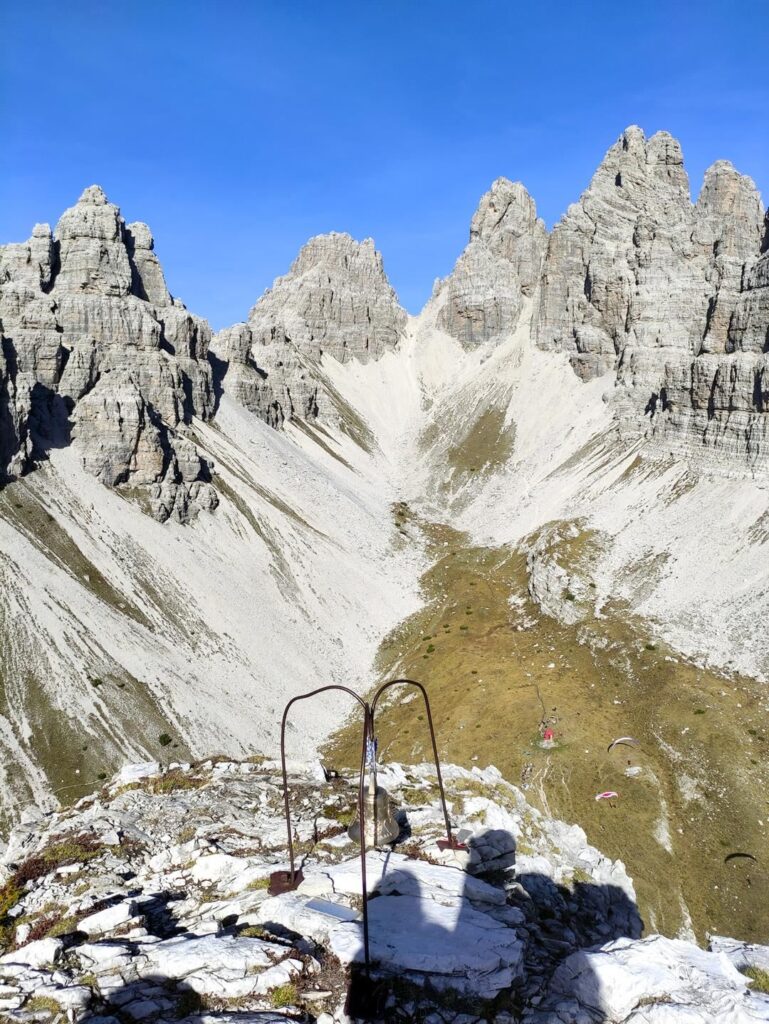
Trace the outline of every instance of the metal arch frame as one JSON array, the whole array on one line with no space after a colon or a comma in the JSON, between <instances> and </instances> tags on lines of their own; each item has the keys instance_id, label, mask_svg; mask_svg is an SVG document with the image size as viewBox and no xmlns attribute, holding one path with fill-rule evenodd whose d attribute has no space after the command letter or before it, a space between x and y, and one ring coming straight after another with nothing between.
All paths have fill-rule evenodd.
<instances>
[{"instance_id":1,"label":"metal arch frame","mask_svg":"<svg viewBox=\"0 0 769 1024\"><path fill-rule=\"evenodd\" d=\"M462 844L458 844L453 837L447 807L437 748L437 745L430 706L426 690L423 684L416 681L404 678L386 682L380 686L373 697L370 710L371 724L371 732L374 733L374 720L377 704L384 691L393 686L404 684L417 687L421 692L424 701L434 758L439 789L447 835L446 841L439 841L439 845L443 848L459 849L463 848Z\"/></svg>"},{"instance_id":2,"label":"metal arch frame","mask_svg":"<svg viewBox=\"0 0 769 1024\"><path fill-rule=\"evenodd\" d=\"M364 718L358 793L358 811L361 824L361 859L362 905L365 965L368 974L370 961L367 898L365 827L364 785L366 748L366 741L369 735L371 717L369 705L353 690L339 684L330 684L316 689L308 693L299 695L288 701L283 713L281 727L281 762L285 812L288 840L290 872L274 872L270 878L270 891L273 895L295 889L302 880L302 873L296 871L292 831L285 748L285 732L289 710L295 703L332 690L339 690L352 696L363 708Z\"/></svg>"},{"instance_id":3,"label":"metal arch frame","mask_svg":"<svg viewBox=\"0 0 769 1024\"><path fill-rule=\"evenodd\" d=\"M467 848L453 837L446 801L431 710L426 690L423 684L406 678L387 681L377 689L370 704L350 688L339 684L330 684L291 698L285 706L281 724L281 761L285 815L286 819L290 867L288 872L282 871L274 872L270 877L270 892L274 895L295 889L303 879L302 872L296 870L292 830L285 748L285 734L289 711L295 703L332 690L337 690L349 694L362 707L364 715L358 790L358 810L361 832L361 861L362 907L365 967L368 976L370 967L367 875L366 866L365 811L364 795L367 740L374 735L374 724L376 707L384 691L395 685L408 685L417 687L421 692L425 706L447 836L445 840L438 840L438 848L459 850Z\"/></svg>"}]
</instances>

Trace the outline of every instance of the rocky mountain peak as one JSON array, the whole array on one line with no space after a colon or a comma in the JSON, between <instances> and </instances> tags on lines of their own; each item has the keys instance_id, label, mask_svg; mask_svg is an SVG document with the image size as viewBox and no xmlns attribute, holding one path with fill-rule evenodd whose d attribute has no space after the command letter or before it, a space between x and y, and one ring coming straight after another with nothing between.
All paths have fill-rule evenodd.
<instances>
[{"instance_id":1,"label":"rocky mountain peak","mask_svg":"<svg viewBox=\"0 0 769 1024\"><path fill-rule=\"evenodd\" d=\"M85 188L77 201L77 205L83 204L90 205L113 205L110 204L104 191L98 183Z\"/></svg>"},{"instance_id":2,"label":"rocky mountain peak","mask_svg":"<svg viewBox=\"0 0 769 1024\"><path fill-rule=\"evenodd\" d=\"M369 276L378 278L387 284L381 255L375 248L373 239L367 238L360 243L345 232L332 232L312 237L300 250L287 275L277 280L295 279L315 270L335 277L341 274L344 278L363 279Z\"/></svg>"},{"instance_id":3,"label":"rocky mountain peak","mask_svg":"<svg viewBox=\"0 0 769 1024\"><path fill-rule=\"evenodd\" d=\"M516 241L544 223L537 218L535 202L522 183L500 177L493 182L489 190L482 198L472 220L470 230L470 241L477 240L485 242L493 251L510 259L514 257Z\"/></svg>"},{"instance_id":4,"label":"rocky mountain peak","mask_svg":"<svg viewBox=\"0 0 769 1024\"><path fill-rule=\"evenodd\" d=\"M326 353L343 362L353 357L365 361L379 356L396 345L405 327L406 317L385 274L381 255L370 238L358 243L348 234L336 232L313 237L303 247L286 275L278 278L251 310L249 321L258 344L271 344L281 335L296 344L304 354L316 357Z\"/></svg>"},{"instance_id":5,"label":"rocky mountain peak","mask_svg":"<svg viewBox=\"0 0 769 1024\"><path fill-rule=\"evenodd\" d=\"M578 209L600 222L607 223L611 220L615 233L621 233L628 222L634 224L640 213L655 219L664 206L668 224L678 222L689 213L691 204L689 180L683 165L683 156L680 143L667 132L658 132L647 139L643 131L636 126L630 126L608 150L576 207L571 207L556 229L571 222Z\"/></svg>"},{"instance_id":6,"label":"rocky mountain peak","mask_svg":"<svg viewBox=\"0 0 769 1024\"><path fill-rule=\"evenodd\" d=\"M714 465L732 463L735 454L754 471L769 461L769 431L763 398L769 304L766 272L759 258L765 213L754 183L723 160L708 168L697 204L692 205L679 143L665 132L646 140L639 128L628 129L607 154L585 193L554 229L548 247L536 323L536 339L542 348L568 351L575 371L586 380L616 369L618 387L615 393L618 422L623 430L646 433L658 447ZM738 350L763 353L748 360L735 358Z\"/></svg>"},{"instance_id":7,"label":"rocky mountain peak","mask_svg":"<svg viewBox=\"0 0 769 1024\"><path fill-rule=\"evenodd\" d=\"M313 419L320 414L334 417L335 411L321 378L320 361L325 354L343 363L353 359L366 363L395 348L405 331L407 316L385 274L382 258L371 238L358 242L347 234L334 232L313 237L304 245L286 275L277 278L252 309L247 322L222 331L214 339L213 351L227 366L227 389L274 426L294 417Z\"/></svg>"},{"instance_id":8,"label":"rocky mountain peak","mask_svg":"<svg viewBox=\"0 0 769 1024\"><path fill-rule=\"evenodd\" d=\"M760 250L764 229L764 210L760 195L752 178L739 173L728 160L719 160L706 170L702 188L696 204L696 233L698 241L706 245L712 245L714 255L736 257L744 261L755 256Z\"/></svg>"},{"instance_id":9,"label":"rocky mountain peak","mask_svg":"<svg viewBox=\"0 0 769 1024\"><path fill-rule=\"evenodd\" d=\"M91 293L118 297L130 294L132 276L124 235L124 224L117 206L109 202L100 186L90 186L82 194L76 204L65 211L56 225L54 237L58 245L59 268L55 286L59 292Z\"/></svg>"},{"instance_id":10,"label":"rocky mountain peak","mask_svg":"<svg viewBox=\"0 0 769 1024\"><path fill-rule=\"evenodd\" d=\"M207 418L214 410L212 378L207 356L210 333L207 324L173 303L156 256L151 232L145 224L126 225L117 206L109 202L101 187L95 185L85 189L77 203L63 213L52 235L47 225L37 225L28 243L0 248L0 328L3 357L0 363L0 418L5 424L1 469L7 477L26 472L52 448L75 444L86 468L109 486L125 484L147 489L149 506L156 517L186 519L200 508L212 508L217 502L205 460L190 458L190 441L179 436L195 415Z\"/></svg>"},{"instance_id":11,"label":"rocky mountain peak","mask_svg":"<svg viewBox=\"0 0 769 1024\"><path fill-rule=\"evenodd\" d=\"M171 305L174 301L168 290L161 265L154 251L154 241L150 228L144 222L133 222L125 227L126 246L132 269L132 285L131 290L133 294L157 306Z\"/></svg>"},{"instance_id":12,"label":"rocky mountain peak","mask_svg":"<svg viewBox=\"0 0 769 1024\"><path fill-rule=\"evenodd\" d=\"M689 181L683 165L683 153L679 142L666 131L659 131L648 138L639 126L629 126L607 152L594 177L590 187L597 186L607 177L614 176L616 186L627 190L642 189L654 184L658 187L669 186L674 193L689 198Z\"/></svg>"},{"instance_id":13,"label":"rocky mountain peak","mask_svg":"<svg viewBox=\"0 0 769 1024\"><path fill-rule=\"evenodd\" d=\"M471 223L469 243L446 282L438 288L437 294L441 307L437 320L438 326L468 347L474 347L515 328L521 311L522 298L531 295L539 279L547 234L543 221L537 217L535 203L523 185L502 177L495 180L487 193L482 198Z\"/></svg>"}]
</instances>

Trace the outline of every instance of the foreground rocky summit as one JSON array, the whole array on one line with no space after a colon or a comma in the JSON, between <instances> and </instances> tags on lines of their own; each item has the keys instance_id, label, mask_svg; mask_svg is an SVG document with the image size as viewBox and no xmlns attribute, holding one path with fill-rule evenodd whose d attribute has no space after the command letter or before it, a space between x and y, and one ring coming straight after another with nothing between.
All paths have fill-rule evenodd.
<instances>
[{"instance_id":1,"label":"foreground rocky summit","mask_svg":"<svg viewBox=\"0 0 769 1024\"><path fill-rule=\"evenodd\" d=\"M5 1021L186 1022L348 1021L345 1004L362 984L361 888L357 850L345 834L357 793L353 781L326 774L319 764L289 767L296 849L305 878L296 891L272 897L267 892L269 874L288 865L281 784L274 762L208 761L194 766L145 764L127 767L97 794L60 813L29 819L14 831L2 862L7 879L0 893L5 951L0 958L0 1010ZM769 1020L769 998L750 991L750 981L731 963L763 962L769 951L720 940L719 953L653 935L642 940L632 885L620 863L612 863L587 844L582 829L545 818L492 768L470 772L449 765L445 773L452 814L469 849L466 853L439 852L442 821L434 768L390 766L380 776L399 804L402 833L393 851L368 852L370 930L375 982L371 1020L513 1023L698 1020L733 1022Z\"/></svg>"}]
</instances>

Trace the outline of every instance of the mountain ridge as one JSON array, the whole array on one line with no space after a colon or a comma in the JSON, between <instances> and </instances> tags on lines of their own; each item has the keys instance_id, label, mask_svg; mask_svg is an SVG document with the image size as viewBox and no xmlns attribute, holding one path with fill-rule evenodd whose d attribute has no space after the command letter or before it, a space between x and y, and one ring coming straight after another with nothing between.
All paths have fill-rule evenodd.
<instances>
[{"instance_id":1,"label":"mountain ridge","mask_svg":"<svg viewBox=\"0 0 769 1024\"><path fill-rule=\"evenodd\" d=\"M159 756L163 736L181 756L202 756L216 746L233 756L275 749L280 704L323 681L366 690L389 665L408 665L441 694L461 683L466 703L482 692L469 651L484 653L495 695L520 674L520 714L503 705L515 750L528 750L529 673L558 694L571 664L566 648L528 667L494 638L556 630L593 659L568 716L574 736L599 684L613 728L624 701L637 701L638 722L655 719L649 671L671 695L676 672L686 679L686 717L698 691L730 753L709 747L695 720L657 722L643 823L628 813L671 875L671 892L653 906L667 932L709 926L709 906L694 907L692 886L675 871L694 850L687 829L693 806L730 821L729 788L756 798L765 782L757 750L769 668L761 625L769 609L769 586L762 560L767 528L763 336L769 281L751 189L725 165L716 166L697 214L674 142L629 132L612 149L605 167L548 238L523 187L499 178L481 201L465 252L418 318L401 311L374 246L338 233L310 240L289 272L257 301L250 319L216 334L169 296L148 228L126 224L100 191L88 189L57 232L36 228L29 243L0 249L0 425L6 481L0 492L0 628L5 644L0 713L4 815L13 822L30 800L46 808L88 791L125 761ZM455 556L458 564L515 565L515 573L485 568L471 583L509 588L488 612L473 606L461 574L449 607L432 587L433 570ZM311 750L342 722L344 708L329 698L313 715L300 715L290 743ZM550 762L534 778L539 798L596 829L603 824L556 783ZM589 732L572 757L583 778L602 773L601 742ZM761 842L763 825L746 813L738 829L744 845ZM445 622L464 642L443 662ZM686 793L678 785L680 761L691 762Z\"/></svg>"}]
</instances>

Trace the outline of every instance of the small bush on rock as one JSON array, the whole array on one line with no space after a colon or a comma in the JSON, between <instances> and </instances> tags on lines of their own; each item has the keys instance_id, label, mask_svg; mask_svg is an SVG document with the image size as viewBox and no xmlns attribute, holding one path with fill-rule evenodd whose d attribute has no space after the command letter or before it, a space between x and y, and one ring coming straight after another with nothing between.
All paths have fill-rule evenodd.
<instances>
[{"instance_id":1,"label":"small bush on rock","mask_svg":"<svg viewBox=\"0 0 769 1024\"><path fill-rule=\"evenodd\" d=\"M297 987L292 983L287 983L274 989L271 994L271 1000L273 1007L278 1008L286 1007L296 1003L298 996Z\"/></svg>"},{"instance_id":2,"label":"small bush on rock","mask_svg":"<svg viewBox=\"0 0 769 1024\"><path fill-rule=\"evenodd\" d=\"M745 968L742 973L746 975L752 982L751 987L753 991L758 991L764 993L769 994L769 971L752 965Z\"/></svg>"}]
</instances>

